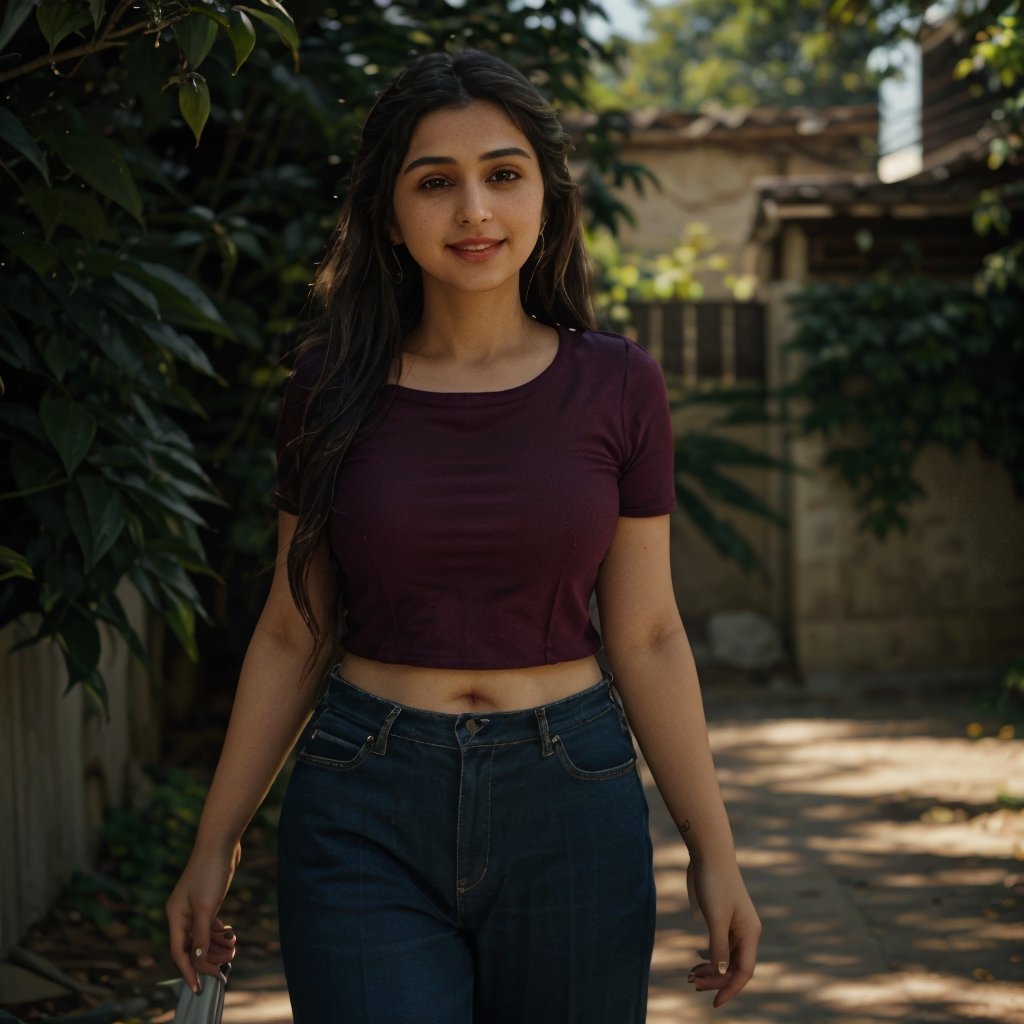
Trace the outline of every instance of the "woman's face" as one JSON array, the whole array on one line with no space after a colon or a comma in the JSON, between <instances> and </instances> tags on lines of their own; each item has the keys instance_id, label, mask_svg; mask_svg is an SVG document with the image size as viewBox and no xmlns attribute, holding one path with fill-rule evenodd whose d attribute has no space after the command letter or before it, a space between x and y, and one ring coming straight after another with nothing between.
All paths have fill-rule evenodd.
<instances>
[{"instance_id":1,"label":"woman's face","mask_svg":"<svg viewBox=\"0 0 1024 1024\"><path fill-rule=\"evenodd\" d=\"M467 107L438 110L420 119L400 167L393 194L393 221L390 232L392 244L404 243L422 272L426 295L434 289L474 292L517 286L519 271L535 247L541 230L544 204L544 183L537 155L529 141L500 108L486 101L472 101Z\"/></svg>"}]
</instances>

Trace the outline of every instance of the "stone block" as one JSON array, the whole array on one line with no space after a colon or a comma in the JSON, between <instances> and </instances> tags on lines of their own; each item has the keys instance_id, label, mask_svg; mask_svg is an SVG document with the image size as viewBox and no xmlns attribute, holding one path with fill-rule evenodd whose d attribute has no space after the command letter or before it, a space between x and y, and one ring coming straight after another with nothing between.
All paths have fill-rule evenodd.
<instances>
[{"instance_id":1,"label":"stone block","mask_svg":"<svg viewBox=\"0 0 1024 1024\"><path fill-rule=\"evenodd\" d=\"M809 679L811 674L821 671L831 671L836 668L837 659L839 628L835 623L801 621L796 626L794 636L797 665Z\"/></svg>"},{"instance_id":2,"label":"stone block","mask_svg":"<svg viewBox=\"0 0 1024 1024\"><path fill-rule=\"evenodd\" d=\"M723 664L747 670L767 668L780 663L785 656L780 631L774 622L758 612L746 610L727 612L720 612L709 617L707 625L708 640L713 658Z\"/></svg>"},{"instance_id":3,"label":"stone block","mask_svg":"<svg viewBox=\"0 0 1024 1024\"><path fill-rule=\"evenodd\" d=\"M834 620L842 613L842 585L839 564L835 561L822 559L799 565L795 582L795 596L798 616L805 621Z\"/></svg>"}]
</instances>

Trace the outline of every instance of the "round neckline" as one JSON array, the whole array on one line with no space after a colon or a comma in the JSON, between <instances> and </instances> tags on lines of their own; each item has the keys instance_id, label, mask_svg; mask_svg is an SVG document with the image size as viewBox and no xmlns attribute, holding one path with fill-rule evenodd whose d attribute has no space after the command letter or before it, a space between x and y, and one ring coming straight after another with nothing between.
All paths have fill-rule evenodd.
<instances>
[{"instance_id":1,"label":"round neckline","mask_svg":"<svg viewBox=\"0 0 1024 1024\"><path fill-rule=\"evenodd\" d=\"M385 385L396 397L425 404L480 404L497 403L518 398L538 387L554 372L563 359L568 346L564 336L570 330L560 325L553 325L556 331L557 339L555 354L547 366L532 378L521 384L510 388L488 391L435 391L408 387L400 384L391 384Z\"/></svg>"}]
</instances>

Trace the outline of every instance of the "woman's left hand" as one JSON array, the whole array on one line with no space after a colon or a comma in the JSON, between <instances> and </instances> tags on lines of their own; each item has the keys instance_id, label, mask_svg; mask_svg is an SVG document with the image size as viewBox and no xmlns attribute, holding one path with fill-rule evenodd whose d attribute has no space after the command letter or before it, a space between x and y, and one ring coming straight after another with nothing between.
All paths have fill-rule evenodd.
<instances>
[{"instance_id":1,"label":"woman's left hand","mask_svg":"<svg viewBox=\"0 0 1024 1024\"><path fill-rule=\"evenodd\" d=\"M707 923L709 935L710 962L696 964L687 979L697 991L717 990L713 1004L717 1009L742 990L753 974L761 930L761 923L735 863L716 865L698 863L692 857L687 872L687 887L691 908L699 911Z\"/></svg>"},{"instance_id":2,"label":"woman's left hand","mask_svg":"<svg viewBox=\"0 0 1024 1024\"><path fill-rule=\"evenodd\" d=\"M237 937L230 925L225 925L219 917L214 919L210 932L209 948L205 951L203 957L198 960L193 959L197 972L212 975L219 973L221 965L233 961L236 954Z\"/></svg>"}]
</instances>

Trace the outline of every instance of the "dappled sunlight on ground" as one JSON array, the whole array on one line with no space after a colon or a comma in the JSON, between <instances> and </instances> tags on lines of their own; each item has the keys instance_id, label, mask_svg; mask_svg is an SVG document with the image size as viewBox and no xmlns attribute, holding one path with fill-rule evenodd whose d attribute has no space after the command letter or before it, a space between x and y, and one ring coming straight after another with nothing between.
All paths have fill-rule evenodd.
<instances>
[{"instance_id":1,"label":"dappled sunlight on ground","mask_svg":"<svg viewBox=\"0 0 1024 1024\"><path fill-rule=\"evenodd\" d=\"M649 1024L714 1021L720 1024L856 1024L958 1022L1024 1024L1024 858L1024 814L1009 798L1024 798L1024 743L1018 740L968 739L961 734L970 714L914 715L904 709L821 715L821 708L781 707L757 697L752 704L709 702L712 742L747 881L765 925L759 968L750 988L718 1012L710 1009L711 995L688 993L685 977L706 944L706 933L687 907L684 878L686 854L656 794L650 794L659 883L659 936L653 966Z\"/></svg>"}]
</instances>

